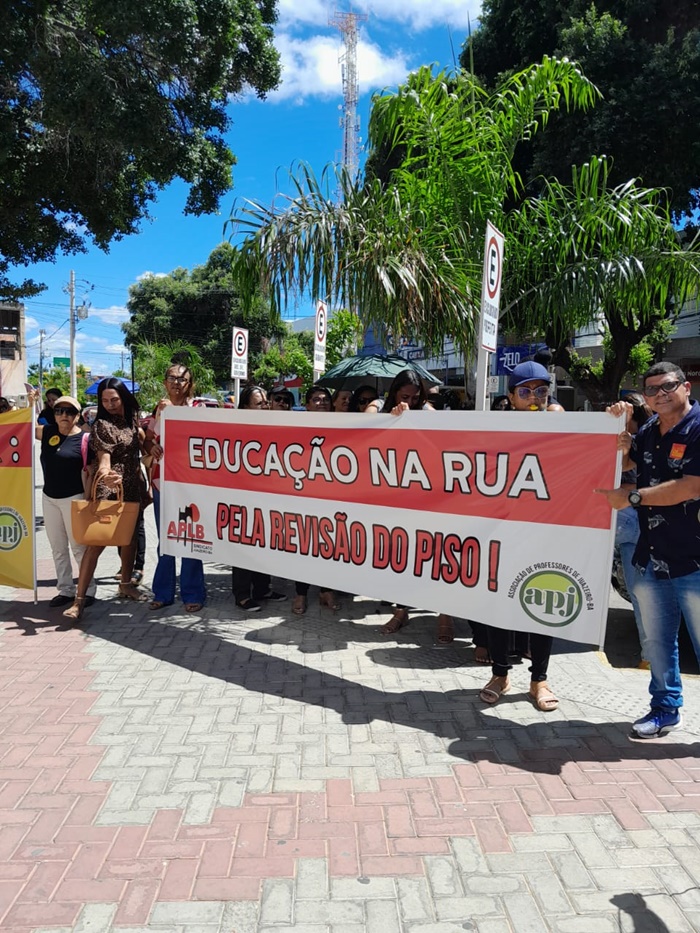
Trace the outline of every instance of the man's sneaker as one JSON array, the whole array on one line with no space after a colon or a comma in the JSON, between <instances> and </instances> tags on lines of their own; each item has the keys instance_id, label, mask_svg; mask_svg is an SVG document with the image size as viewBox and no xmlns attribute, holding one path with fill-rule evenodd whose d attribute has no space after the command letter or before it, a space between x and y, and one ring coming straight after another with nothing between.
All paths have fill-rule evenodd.
<instances>
[{"instance_id":1,"label":"man's sneaker","mask_svg":"<svg viewBox=\"0 0 700 933\"><path fill-rule=\"evenodd\" d=\"M285 601L288 597L284 594L272 590L258 598L262 600L277 602Z\"/></svg>"},{"instance_id":2,"label":"man's sneaker","mask_svg":"<svg viewBox=\"0 0 700 933\"><path fill-rule=\"evenodd\" d=\"M648 714L633 723L632 730L637 737L644 738L651 738L663 736L682 727L682 717L679 709L670 711L652 708Z\"/></svg>"},{"instance_id":3,"label":"man's sneaker","mask_svg":"<svg viewBox=\"0 0 700 933\"><path fill-rule=\"evenodd\" d=\"M251 598L236 601L236 605L240 608L249 613L255 613L260 612L262 607L259 602Z\"/></svg>"}]
</instances>

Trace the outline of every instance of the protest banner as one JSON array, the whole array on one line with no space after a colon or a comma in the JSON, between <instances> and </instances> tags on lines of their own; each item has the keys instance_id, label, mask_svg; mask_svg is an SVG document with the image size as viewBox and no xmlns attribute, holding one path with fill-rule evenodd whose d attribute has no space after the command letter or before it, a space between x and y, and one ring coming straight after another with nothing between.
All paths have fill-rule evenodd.
<instances>
[{"instance_id":1,"label":"protest banner","mask_svg":"<svg viewBox=\"0 0 700 933\"><path fill-rule=\"evenodd\" d=\"M407 412L398 417L324 413L295 415L266 412L226 412L170 407L164 411L164 478L161 502L161 551L176 556L189 556L275 574L280 577L451 614L522 631L544 631L576 642L601 643L607 614L613 541L613 521L607 501L592 490L614 487L619 468L615 442L621 424L606 414L558 414L526 417L491 413Z\"/></svg>"},{"instance_id":2,"label":"protest banner","mask_svg":"<svg viewBox=\"0 0 700 933\"><path fill-rule=\"evenodd\" d=\"M35 564L34 506L33 459L34 449L33 426L33 408L25 408L0 415L0 585L31 589L36 589Z\"/></svg>"}]
</instances>

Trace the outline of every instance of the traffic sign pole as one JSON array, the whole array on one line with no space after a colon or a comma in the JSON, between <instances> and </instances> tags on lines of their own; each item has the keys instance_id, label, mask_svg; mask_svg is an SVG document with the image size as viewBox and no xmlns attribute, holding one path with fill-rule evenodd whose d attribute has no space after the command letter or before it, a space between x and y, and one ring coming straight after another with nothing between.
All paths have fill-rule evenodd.
<instances>
[{"instance_id":1,"label":"traffic sign pole","mask_svg":"<svg viewBox=\"0 0 700 933\"><path fill-rule=\"evenodd\" d=\"M315 326L314 357L314 384L318 380L325 370L326 362L326 344L328 317L327 314L327 304L319 299L317 303Z\"/></svg>"},{"instance_id":2,"label":"traffic sign pole","mask_svg":"<svg viewBox=\"0 0 700 933\"><path fill-rule=\"evenodd\" d=\"M239 400L241 379L246 379L248 375L248 347L249 333L247 329L239 327L234 327L232 338L232 351L231 376L234 381L234 407L239 408Z\"/></svg>"},{"instance_id":3,"label":"traffic sign pole","mask_svg":"<svg viewBox=\"0 0 700 933\"><path fill-rule=\"evenodd\" d=\"M504 237L491 223L487 221L482 286L480 326L480 336L477 363L475 410L484 411L487 407L488 373L492 353L496 351L497 345L499 311L504 245Z\"/></svg>"}]
</instances>

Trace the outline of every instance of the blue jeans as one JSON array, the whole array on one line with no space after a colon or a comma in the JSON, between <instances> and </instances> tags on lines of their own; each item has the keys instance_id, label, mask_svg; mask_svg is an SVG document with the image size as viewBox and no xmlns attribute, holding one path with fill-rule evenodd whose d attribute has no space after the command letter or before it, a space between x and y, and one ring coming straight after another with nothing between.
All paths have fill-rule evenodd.
<instances>
[{"instance_id":1,"label":"blue jeans","mask_svg":"<svg viewBox=\"0 0 700 933\"><path fill-rule=\"evenodd\" d=\"M206 600L203 565L201 560L183 557L181 561L180 586L180 594L184 604L195 603L204 604ZM160 554L160 550L152 586L155 600L169 605L174 602L176 589L176 558L170 555ZM160 540L160 494L158 489L153 488L153 501L157 531Z\"/></svg>"},{"instance_id":2,"label":"blue jeans","mask_svg":"<svg viewBox=\"0 0 700 933\"><path fill-rule=\"evenodd\" d=\"M651 696L651 707L671 711L681 707L683 703L678 651L678 632L682 613L697 657L700 661L700 570L687 575L671 579L656 579L649 563L644 574L634 567L631 588L638 602L642 632L642 650L644 658L650 662L651 680L649 689Z\"/></svg>"},{"instance_id":3,"label":"blue jeans","mask_svg":"<svg viewBox=\"0 0 700 933\"><path fill-rule=\"evenodd\" d=\"M625 581L631 600L641 645L643 641L643 633L639 605L633 587L634 576L637 572L634 567L633 558L640 532L639 520L637 512L632 506L618 511L617 518L615 544L619 549Z\"/></svg>"}]
</instances>

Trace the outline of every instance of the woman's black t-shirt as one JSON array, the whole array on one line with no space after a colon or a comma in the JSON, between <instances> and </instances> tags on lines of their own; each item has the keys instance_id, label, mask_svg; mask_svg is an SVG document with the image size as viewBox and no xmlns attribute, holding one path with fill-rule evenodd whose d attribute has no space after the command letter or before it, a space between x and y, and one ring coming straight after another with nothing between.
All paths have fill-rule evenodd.
<instances>
[{"instance_id":1,"label":"woman's black t-shirt","mask_svg":"<svg viewBox=\"0 0 700 933\"><path fill-rule=\"evenodd\" d=\"M61 435L57 427L47 424L43 430L40 456L44 477L44 493L51 498L66 498L83 493L82 470L83 466L81 446L83 432L67 436Z\"/></svg>"}]
</instances>

